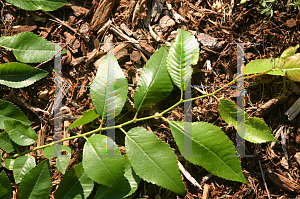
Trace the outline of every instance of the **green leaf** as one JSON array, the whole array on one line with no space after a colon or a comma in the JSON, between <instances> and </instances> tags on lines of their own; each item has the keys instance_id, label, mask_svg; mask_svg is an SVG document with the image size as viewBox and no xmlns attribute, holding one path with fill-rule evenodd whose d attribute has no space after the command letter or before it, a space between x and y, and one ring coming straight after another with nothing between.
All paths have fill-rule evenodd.
<instances>
[{"instance_id":1,"label":"green leaf","mask_svg":"<svg viewBox=\"0 0 300 199\"><path fill-rule=\"evenodd\" d=\"M3 170L0 175L0 198L3 199L9 199L11 198L11 194L12 188L9 180L4 170Z\"/></svg>"},{"instance_id":2,"label":"green leaf","mask_svg":"<svg viewBox=\"0 0 300 199\"><path fill-rule=\"evenodd\" d=\"M6 48L4 49L13 51L14 55L15 55L17 60L24 63L34 63L43 62L52 58L57 52L57 51L61 49L61 47L56 44L49 42L41 37L31 32L25 32L12 36L0 37L0 46ZM46 3L49 4L49 2Z\"/></svg>"},{"instance_id":3,"label":"green leaf","mask_svg":"<svg viewBox=\"0 0 300 199\"><path fill-rule=\"evenodd\" d=\"M220 128L209 123L203 122L196 122L192 123L192 137L191 139L190 133L187 133L184 128L184 122L179 122L171 121L170 126L172 134L181 153L184 155L185 159L194 164L204 167L208 171L219 177L226 178L224 179L247 183L247 181L244 176L242 170L241 164L238 157L229 157L236 155L236 150L233 144L225 134ZM184 154L184 142L185 135L192 140L192 144L193 154ZM192 157L195 155L200 155L200 157Z\"/></svg>"},{"instance_id":4,"label":"green leaf","mask_svg":"<svg viewBox=\"0 0 300 199\"><path fill-rule=\"evenodd\" d=\"M170 146L161 140L154 134L143 128L137 127L129 130L125 139L125 144L128 157L133 168L137 175L143 179L149 182L154 183L181 195L185 194L185 188L181 178L175 155Z\"/></svg>"},{"instance_id":5,"label":"green leaf","mask_svg":"<svg viewBox=\"0 0 300 199\"><path fill-rule=\"evenodd\" d=\"M110 138L103 135L94 135L86 140L83 151L83 161L82 159L84 169L88 176L97 183L105 185L109 187L114 187L119 190L124 190L124 162L118 147L115 144L115 156L110 156L106 155L106 148L108 138L110 143L114 142Z\"/></svg>"},{"instance_id":6,"label":"green leaf","mask_svg":"<svg viewBox=\"0 0 300 199\"><path fill-rule=\"evenodd\" d=\"M9 136L7 132L4 132L0 134L0 148L6 152L9 153L13 152L18 146L18 145L13 142L12 141Z\"/></svg>"},{"instance_id":7,"label":"green leaf","mask_svg":"<svg viewBox=\"0 0 300 199\"><path fill-rule=\"evenodd\" d=\"M286 59L294 55L295 55L295 53L299 47L299 44L298 44L294 47L290 47L283 52L280 57L282 59Z\"/></svg>"},{"instance_id":8,"label":"green leaf","mask_svg":"<svg viewBox=\"0 0 300 199\"><path fill-rule=\"evenodd\" d=\"M111 188L104 185L100 185L99 188L98 188L95 196L94 199L122 199L131 195L137 190L138 186L139 183L141 179L137 176L132 168L128 159L127 155L124 155L123 160L124 158L125 170L125 178L126 176L125 183L125 190L122 191Z\"/></svg>"},{"instance_id":9,"label":"green leaf","mask_svg":"<svg viewBox=\"0 0 300 199\"><path fill-rule=\"evenodd\" d=\"M245 122L245 139L251 142L256 143L263 143L271 141L275 141L276 142L277 140L272 134L268 126L264 121L259 118L254 117L252 118L248 118Z\"/></svg>"},{"instance_id":10,"label":"green leaf","mask_svg":"<svg viewBox=\"0 0 300 199\"><path fill-rule=\"evenodd\" d=\"M248 63L245 67L244 73L247 74L261 73L272 69L274 70L269 72L266 74L274 75L278 75L285 76L285 73L281 70L279 69L282 65L284 62L284 60L276 58L272 58L274 59L257 59L252 61Z\"/></svg>"},{"instance_id":11,"label":"green leaf","mask_svg":"<svg viewBox=\"0 0 300 199\"><path fill-rule=\"evenodd\" d=\"M43 78L49 73L41 69L34 68L28 65L20 63L14 62L9 62L11 63L1 64L0 67L0 84L1 84L14 88L21 88L26 87Z\"/></svg>"},{"instance_id":12,"label":"green leaf","mask_svg":"<svg viewBox=\"0 0 300 199\"><path fill-rule=\"evenodd\" d=\"M21 110L16 106L13 103L6 101L0 99L0 129L5 129L4 120L16 120L21 122L27 125L31 125L31 123Z\"/></svg>"},{"instance_id":13,"label":"green leaf","mask_svg":"<svg viewBox=\"0 0 300 199\"><path fill-rule=\"evenodd\" d=\"M167 59L167 68L172 80L176 86L177 85L183 92L185 89L185 87L191 79L191 67L192 63L193 65L197 64L199 57L199 45L197 39L193 35L188 32L181 29L179 29L176 37L171 47L170 48L169 53Z\"/></svg>"},{"instance_id":14,"label":"green leaf","mask_svg":"<svg viewBox=\"0 0 300 199\"><path fill-rule=\"evenodd\" d=\"M240 136L248 141L256 143L261 143L276 140L271 133L267 125L259 118L248 118L250 119L245 119L245 132L238 132ZM230 101L225 99L221 99L219 105L219 111L221 116L224 121L230 125L233 125L237 130L237 122L236 118L237 114L237 108L236 104ZM244 110L240 110L239 109L238 114L244 114ZM245 112L245 117L247 118L248 116Z\"/></svg>"},{"instance_id":15,"label":"green leaf","mask_svg":"<svg viewBox=\"0 0 300 199\"><path fill-rule=\"evenodd\" d=\"M248 116L246 112L245 114L244 111L245 110L238 110L238 113L237 110L237 105L233 102L225 99L221 99L219 103L219 111L220 115L224 121L230 125L237 126L237 114L243 115L244 114L244 118L247 118Z\"/></svg>"},{"instance_id":16,"label":"green leaf","mask_svg":"<svg viewBox=\"0 0 300 199\"><path fill-rule=\"evenodd\" d=\"M116 116L120 114L123 107L127 98L128 84L127 80L115 57L113 53L108 53L104 58L100 64L98 68L97 73L91 85L90 93L92 101L98 114L100 114L105 119L107 106L109 108L114 107L116 110L108 110L112 112L114 111ZM114 82L112 78L112 74L108 75L108 67L114 67ZM115 89L113 93L107 93L107 87L108 83L111 87L113 84ZM111 114L107 119L109 120L115 118ZM113 96L115 98L107 99L108 96Z\"/></svg>"},{"instance_id":17,"label":"green leaf","mask_svg":"<svg viewBox=\"0 0 300 199\"><path fill-rule=\"evenodd\" d=\"M29 172L30 170L36 166L35 159L31 156L21 156L16 159L13 165L13 169L14 177L16 184L20 183L25 174Z\"/></svg>"},{"instance_id":18,"label":"green leaf","mask_svg":"<svg viewBox=\"0 0 300 199\"><path fill-rule=\"evenodd\" d=\"M51 176L49 160L45 160L39 164L27 173L25 175L22 180L20 184L20 199L41 199L48 198L51 192L52 186L52 180Z\"/></svg>"},{"instance_id":19,"label":"green leaf","mask_svg":"<svg viewBox=\"0 0 300 199\"><path fill-rule=\"evenodd\" d=\"M38 135L37 137L36 133L32 127L24 124L18 121L14 120L5 120L4 123L5 127L6 127L8 134L11 139L12 140L19 145L23 146L27 146L33 144L38 139Z\"/></svg>"},{"instance_id":20,"label":"green leaf","mask_svg":"<svg viewBox=\"0 0 300 199\"><path fill-rule=\"evenodd\" d=\"M289 57L281 69L286 73L287 78L291 79L289 80L300 82L300 53L298 53L293 56Z\"/></svg>"},{"instance_id":21,"label":"green leaf","mask_svg":"<svg viewBox=\"0 0 300 199\"><path fill-rule=\"evenodd\" d=\"M71 199L75 198L77 199L86 198L89 196L93 189L94 185L94 181L88 177L83 168L82 163L80 163L73 167L65 173L56 192L55 193L55 198L58 199Z\"/></svg>"},{"instance_id":22,"label":"green leaf","mask_svg":"<svg viewBox=\"0 0 300 199\"><path fill-rule=\"evenodd\" d=\"M47 147L43 150L43 154L48 158L54 157L58 157L56 160L56 166L59 171L63 174L65 173L66 169L68 166L70 162L71 154L72 153L70 148L68 146L62 145L55 145L53 146ZM59 153L63 151L67 151L68 153L68 155L62 155Z\"/></svg>"},{"instance_id":23,"label":"green leaf","mask_svg":"<svg viewBox=\"0 0 300 199\"><path fill-rule=\"evenodd\" d=\"M6 2L7 2L22 9L32 11L38 10L51 11L57 10L59 8L65 5L70 4L65 0L6 0Z\"/></svg>"},{"instance_id":24,"label":"green leaf","mask_svg":"<svg viewBox=\"0 0 300 199\"><path fill-rule=\"evenodd\" d=\"M7 168L9 170L13 170L13 165L15 161L15 159L5 159L5 168Z\"/></svg>"},{"instance_id":25,"label":"green leaf","mask_svg":"<svg viewBox=\"0 0 300 199\"><path fill-rule=\"evenodd\" d=\"M168 96L173 89L173 85L169 75L167 71L166 64L166 58L168 54L166 47L161 47L157 52L153 54L148 62L144 67L142 71L141 75L138 81L138 86L135 91L134 99L136 110L143 110L148 107L152 104L156 103Z\"/></svg>"},{"instance_id":26,"label":"green leaf","mask_svg":"<svg viewBox=\"0 0 300 199\"><path fill-rule=\"evenodd\" d=\"M86 124L93 121L95 119L99 117L100 115L96 113L96 110L94 109L90 109L92 110L86 111L82 113L83 115L82 117L78 119L68 127L67 131L72 128L75 128Z\"/></svg>"}]
</instances>

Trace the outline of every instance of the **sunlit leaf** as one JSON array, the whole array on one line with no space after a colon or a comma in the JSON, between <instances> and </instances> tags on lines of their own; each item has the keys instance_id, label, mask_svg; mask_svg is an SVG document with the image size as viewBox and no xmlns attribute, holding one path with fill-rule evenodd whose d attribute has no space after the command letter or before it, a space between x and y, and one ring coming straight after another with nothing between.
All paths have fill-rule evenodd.
<instances>
[{"instance_id":1,"label":"sunlit leaf","mask_svg":"<svg viewBox=\"0 0 300 199\"><path fill-rule=\"evenodd\" d=\"M108 113L112 113L106 118L109 120L120 114L123 107L127 98L128 84L127 80L115 57L113 53L108 53L101 62L98 68L97 73L91 85L90 93L93 104L95 106L96 112L104 118ZM108 87L114 88L108 94ZM109 70L109 67L113 67L115 70ZM108 74L108 70L112 72L112 74Z\"/></svg>"},{"instance_id":2,"label":"sunlit leaf","mask_svg":"<svg viewBox=\"0 0 300 199\"><path fill-rule=\"evenodd\" d=\"M169 53L167 59L167 68L172 80L176 86L178 86L181 90L181 91L185 90L185 87L191 79L192 70L190 65L194 65L198 63L199 55L199 45L197 39L193 35L188 32L181 29L179 29L176 37L171 47L170 48Z\"/></svg>"},{"instance_id":3,"label":"sunlit leaf","mask_svg":"<svg viewBox=\"0 0 300 199\"><path fill-rule=\"evenodd\" d=\"M138 81L138 86L135 91L134 99L136 110L142 110L148 107L153 104L158 102L168 96L173 89L173 85L169 75L167 71L166 64L166 59L168 52L166 48L162 46L157 52L153 54L148 62L144 67Z\"/></svg>"},{"instance_id":4,"label":"sunlit leaf","mask_svg":"<svg viewBox=\"0 0 300 199\"><path fill-rule=\"evenodd\" d=\"M20 33L13 36L6 36L0 37L0 46L6 49L6 50L10 50L13 51L13 52L16 57L18 61L25 63L36 63L43 62L52 58L61 48L58 44L53 43L49 42L41 37L31 32L22 32L24 33ZM23 2L27 2L22 0L21 0Z\"/></svg>"},{"instance_id":5,"label":"sunlit leaf","mask_svg":"<svg viewBox=\"0 0 300 199\"><path fill-rule=\"evenodd\" d=\"M36 10L52 11L56 10L61 7L68 4L69 3L65 0L6 0L6 2L13 4L13 5L25 10L35 11Z\"/></svg>"},{"instance_id":6,"label":"sunlit leaf","mask_svg":"<svg viewBox=\"0 0 300 199\"><path fill-rule=\"evenodd\" d=\"M20 183L25 174L29 172L30 170L36 166L35 160L34 157L30 156L22 156L20 157L19 157L14 161L13 168L14 177L15 181L17 184Z\"/></svg>"}]
</instances>

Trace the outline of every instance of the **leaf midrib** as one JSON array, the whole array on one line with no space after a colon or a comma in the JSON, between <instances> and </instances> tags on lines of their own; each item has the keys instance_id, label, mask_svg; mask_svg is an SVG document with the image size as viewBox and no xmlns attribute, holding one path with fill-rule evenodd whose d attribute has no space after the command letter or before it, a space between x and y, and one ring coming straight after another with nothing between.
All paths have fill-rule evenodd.
<instances>
[{"instance_id":1,"label":"leaf midrib","mask_svg":"<svg viewBox=\"0 0 300 199\"><path fill-rule=\"evenodd\" d=\"M214 155L215 156L219 159L234 173L238 176L240 177L240 175L239 175L225 162L221 159L220 158L216 153L212 151L207 147L201 143L194 139L192 137L185 133L185 131L181 131L179 132L183 132L183 134L188 136L188 137L192 139L192 141L196 142L197 143L203 147L207 149L213 153ZM172 123L177 125L181 128L182 128L179 124L175 123Z\"/></svg>"},{"instance_id":2,"label":"leaf midrib","mask_svg":"<svg viewBox=\"0 0 300 199\"><path fill-rule=\"evenodd\" d=\"M143 153L148 157L149 160L150 158L151 162L153 162L156 166L156 167L160 169L164 175L168 177L169 180L173 182L173 184L175 184L178 189L182 191L181 188L176 184L178 183L174 183L176 182L172 180L164 171L165 170L163 170L149 157L147 153L143 152L145 151L143 150L142 149L138 144L138 143L133 140L129 135L125 136L127 137L133 141L138 147L139 148L140 148Z\"/></svg>"}]
</instances>

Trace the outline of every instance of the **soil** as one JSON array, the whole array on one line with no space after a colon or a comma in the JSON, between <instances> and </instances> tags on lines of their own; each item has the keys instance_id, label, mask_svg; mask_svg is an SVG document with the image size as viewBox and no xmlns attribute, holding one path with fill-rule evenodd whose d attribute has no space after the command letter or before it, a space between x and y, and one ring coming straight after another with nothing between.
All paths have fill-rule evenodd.
<instances>
[{"instance_id":1,"label":"soil","mask_svg":"<svg viewBox=\"0 0 300 199\"><path fill-rule=\"evenodd\" d=\"M114 50L119 63L127 77L130 86L129 99L123 111L124 117L116 117L116 123L121 123L134 116L135 111L130 102L133 98L133 91L137 84L137 80L142 68L154 52L162 45L166 45L174 39L174 31L180 28L209 36L202 41L199 63L193 67L192 85L202 85L200 90L194 87L192 91L192 97L200 96L204 92L211 92L234 79L237 71L237 43L243 43L245 64L256 59L278 57L286 48L299 44L300 36L300 11L291 6L286 6L289 1L277 1L274 7L274 12L272 17L260 13L264 9L257 0L240 5L238 1L229 1L175 0L157 4L162 10L151 6L152 1L122 0L81 1L69 0L70 4L50 13L57 18L54 18L41 11L25 11L2 1L0 30L2 36L10 36L22 32L33 32L50 41L61 43L67 53L62 56L62 77L65 85L75 85L68 88L63 98L64 110L64 117L75 118L80 116L82 112L93 108L88 88L82 85L89 85L95 76L97 68L97 61L107 53L107 43L115 43ZM187 193L181 196L153 184L142 181L137 191L130 198L179 198L183 199L210 198L268 198L300 198L300 113L291 122L284 113L299 99L299 83L277 76L266 75L245 80L245 111L251 116L259 117L267 123L274 135L280 135L274 146L270 143L256 144L246 142L245 149L247 157L240 157L244 174L248 182L247 184L230 181L211 175L207 181L202 180L210 174L201 167L191 164L183 159L179 159L186 169L201 185L204 189L200 190L183 177ZM4 86L0 86L0 98L16 103L32 122L32 126L39 135L39 145L53 142L53 118L50 113L53 105L55 86L54 82L53 59L39 67L49 72L48 76L28 87L17 89L12 89ZM205 121L221 127L235 144L237 131L222 120L219 114L217 99L210 97L193 101L193 121ZM169 144L177 153L178 151L168 125L161 120L149 120L124 127L125 131L135 126L142 126L153 131L161 139ZM181 92L175 87L168 98L139 113L138 117L152 115L169 107L179 100ZM68 169L82 160L83 139L76 139L63 143L72 148L72 158ZM71 130L67 136L75 135L79 132L83 133L96 128L101 122L97 119L90 124ZM179 105L166 115L170 120L183 121L183 106ZM236 88L228 88L218 93L216 97L236 101ZM63 175L53 166L53 181L52 198ZM16 61L12 53L2 50L0 60L1 64ZM124 137L121 132L116 131L116 142L121 146L124 142ZM40 151L30 153L40 161L45 159ZM159 38L155 40L151 35L148 27L149 23ZM64 119L64 128L68 127L74 120ZM139 41L138 45L128 42L128 37ZM13 183L15 199L18 195L17 186ZM135 15L136 4L140 6ZM19 152L29 149L24 146ZM209 40L216 45L206 44ZM95 191L88 198L94 198ZM173 7L168 10L168 4ZM117 30L122 30L121 35Z\"/></svg>"}]
</instances>

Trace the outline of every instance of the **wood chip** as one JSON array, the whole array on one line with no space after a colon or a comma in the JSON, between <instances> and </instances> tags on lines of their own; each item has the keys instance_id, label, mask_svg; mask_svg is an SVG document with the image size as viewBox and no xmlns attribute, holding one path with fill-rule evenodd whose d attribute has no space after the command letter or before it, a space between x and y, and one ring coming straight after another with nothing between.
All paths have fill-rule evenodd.
<instances>
[{"instance_id":1,"label":"wood chip","mask_svg":"<svg viewBox=\"0 0 300 199\"><path fill-rule=\"evenodd\" d=\"M94 31L98 31L101 27L109 18L111 14L111 12L116 2L116 0L104 0L99 2L102 2L100 3L99 3L97 8L94 14L90 24L91 26L91 30Z\"/></svg>"},{"instance_id":2,"label":"wood chip","mask_svg":"<svg viewBox=\"0 0 300 199\"><path fill-rule=\"evenodd\" d=\"M267 177L277 186L289 192L300 192L300 185L296 183L296 182L289 179L282 175L275 172L268 171L270 172L267 173Z\"/></svg>"}]
</instances>

